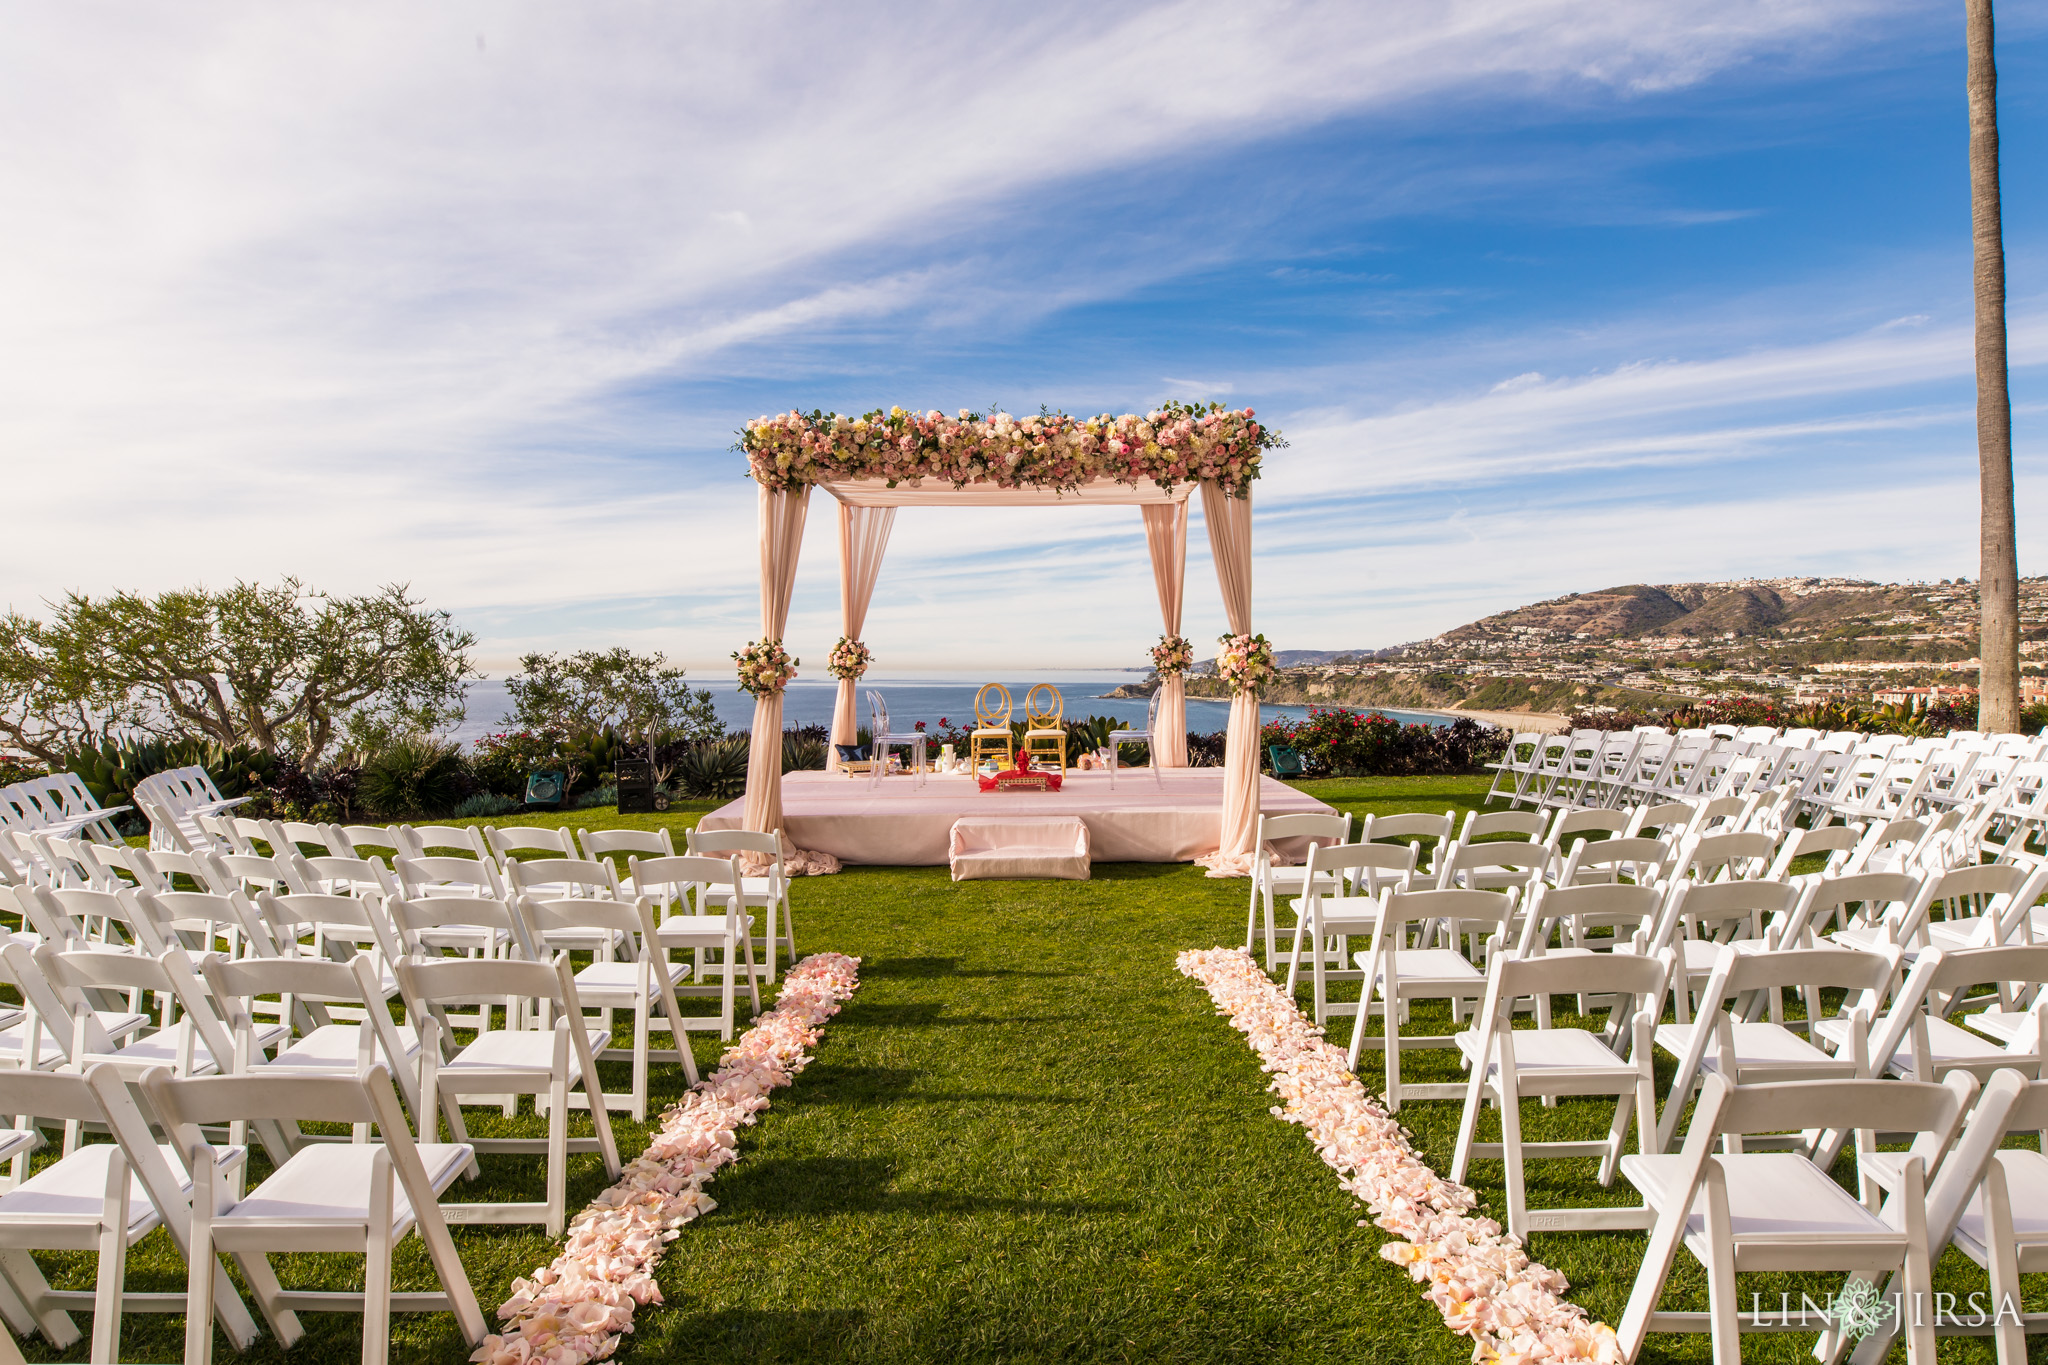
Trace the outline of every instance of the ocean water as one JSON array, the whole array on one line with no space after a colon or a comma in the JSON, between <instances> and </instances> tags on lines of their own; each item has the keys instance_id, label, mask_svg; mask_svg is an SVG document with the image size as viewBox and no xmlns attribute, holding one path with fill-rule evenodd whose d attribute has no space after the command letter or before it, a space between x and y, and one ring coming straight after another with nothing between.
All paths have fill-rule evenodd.
<instances>
[{"instance_id":1,"label":"ocean water","mask_svg":"<svg viewBox=\"0 0 2048 1365\"><path fill-rule=\"evenodd\" d=\"M972 719L974 695L983 683L999 680L1011 691L1019 720L1025 695L1035 683L1049 683L1061 691L1068 718L1103 715L1141 727L1147 718L1148 700L1107 698L1101 695L1120 685L1141 681L1142 671L1045 670L1034 674L947 672L871 674L861 682L860 724L868 724L865 691L880 691L889 710L892 726L907 728L919 720L935 727L943 720L962 726ZM450 734L465 743L505 728L510 707L503 681L487 680L469 684L467 719ZM785 726L831 725L837 682L828 676L796 678L785 692ZM721 679L699 682L713 692L719 716L729 730L746 730L752 723L753 701L732 682ZM1187 728L1198 733L1222 731L1227 725L1229 702L1191 697L1187 702ZM1449 724L1449 716L1387 709L1388 716L1408 723ZM1307 717L1307 706L1262 705L1263 719Z\"/></svg>"}]
</instances>

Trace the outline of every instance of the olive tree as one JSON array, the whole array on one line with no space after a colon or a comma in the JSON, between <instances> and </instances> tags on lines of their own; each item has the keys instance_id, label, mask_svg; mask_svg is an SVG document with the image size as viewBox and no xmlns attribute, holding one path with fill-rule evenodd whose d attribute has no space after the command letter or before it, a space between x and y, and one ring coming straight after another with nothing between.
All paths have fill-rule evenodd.
<instances>
[{"instance_id":1,"label":"olive tree","mask_svg":"<svg viewBox=\"0 0 2048 1365\"><path fill-rule=\"evenodd\" d=\"M311 764L341 740L371 744L396 734L430 732L462 719L464 681L479 675L468 658L476 637L453 626L446 612L428 610L400 584L355 597L324 594L290 577L272 585L241 583L220 592L200 588L162 593L67 594L43 620L12 611L0 618L0 740L50 762L113 731L141 732L167 738L189 736L256 748Z\"/></svg>"},{"instance_id":2,"label":"olive tree","mask_svg":"<svg viewBox=\"0 0 2048 1365\"><path fill-rule=\"evenodd\" d=\"M655 763L655 781L665 783L674 764L661 762L662 746L718 737L723 733L711 691L689 687L683 668L668 665L664 653L640 655L619 646L606 651L581 651L571 654L534 652L521 657L519 675L506 681L513 708L510 720L515 728L563 737L615 728L621 736L644 743Z\"/></svg>"}]
</instances>

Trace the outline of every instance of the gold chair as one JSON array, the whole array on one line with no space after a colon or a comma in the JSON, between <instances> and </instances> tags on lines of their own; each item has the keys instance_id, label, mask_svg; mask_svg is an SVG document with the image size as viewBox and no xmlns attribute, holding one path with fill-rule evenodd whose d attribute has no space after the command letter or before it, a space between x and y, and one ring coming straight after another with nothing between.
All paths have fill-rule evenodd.
<instances>
[{"instance_id":1,"label":"gold chair","mask_svg":"<svg viewBox=\"0 0 2048 1365\"><path fill-rule=\"evenodd\" d=\"M1007 688L999 683L988 683L978 690L974 703L976 727L971 733L969 753L970 767L978 771L985 756L1000 756L1002 770L1011 769L1014 759L1014 739L1010 724L1013 702Z\"/></svg>"},{"instance_id":2,"label":"gold chair","mask_svg":"<svg viewBox=\"0 0 2048 1365\"><path fill-rule=\"evenodd\" d=\"M1066 746L1067 736L1063 724L1063 699L1059 691L1050 685L1041 683L1030 689L1025 702L1026 724L1023 761L1028 763L1040 756L1056 756L1060 771L1063 775L1067 766Z\"/></svg>"}]
</instances>

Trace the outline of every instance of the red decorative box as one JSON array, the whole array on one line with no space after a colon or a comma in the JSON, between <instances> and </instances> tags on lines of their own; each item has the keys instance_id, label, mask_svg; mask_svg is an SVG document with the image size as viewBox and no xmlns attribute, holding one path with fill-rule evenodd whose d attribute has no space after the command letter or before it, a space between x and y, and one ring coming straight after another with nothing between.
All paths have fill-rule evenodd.
<instances>
[{"instance_id":1,"label":"red decorative box","mask_svg":"<svg viewBox=\"0 0 2048 1365\"><path fill-rule=\"evenodd\" d=\"M1060 791L1064 779L1061 773L1012 769L989 775L979 776L978 780L981 791Z\"/></svg>"}]
</instances>

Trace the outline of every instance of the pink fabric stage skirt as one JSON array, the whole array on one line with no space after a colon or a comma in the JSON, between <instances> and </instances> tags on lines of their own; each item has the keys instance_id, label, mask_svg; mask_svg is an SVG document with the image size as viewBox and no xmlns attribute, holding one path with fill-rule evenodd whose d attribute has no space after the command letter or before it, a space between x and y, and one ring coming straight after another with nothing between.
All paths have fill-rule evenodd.
<instances>
[{"instance_id":1,"label":"pink fabric stage skirt","mask_svg":"<svg viewBox=\"0 0 2048 1365\"><path fill-rule=\"evenodd\" d=\"M947 866L952 825L962 816L1077 816L1088 827L1093 862L1187 862L1217 849L1221 815L1223 770L1218 768L1167 769L1158 785L1149 769L1120 770L1113 791L1108 773L1070 770L1060 792L982 792L972 775L931 776L919 789L908 775L890 776L871 789L866 775L819 772L788 773L782 779L783 828L789 842L801 849L829 853L850 865ZM1333 808L1271 778L1261 778L1260 803L1265 814L1333 813ZM703 817L700 827L707 830L742 828L743 801L735 801ZM1277 852L1297 860L1305 850L1282 844Z\"/></svg>"}]
</instances>

